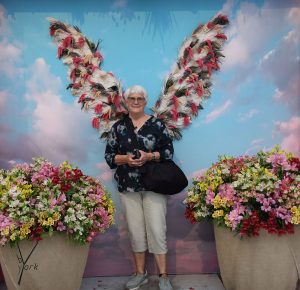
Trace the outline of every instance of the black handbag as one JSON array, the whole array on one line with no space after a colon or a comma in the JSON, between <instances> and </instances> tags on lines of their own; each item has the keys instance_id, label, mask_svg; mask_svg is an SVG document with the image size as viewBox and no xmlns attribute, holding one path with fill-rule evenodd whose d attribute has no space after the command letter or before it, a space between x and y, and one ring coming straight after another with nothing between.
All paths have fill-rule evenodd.
<instances>
[{"instance_id":1,"label":"black handbag","mask_svg":"<svg viewBox=\"0 0 300 290\"><path fill-rule=\"evenodd\" d=\"M149 161L144 164L140 169L141 178L142 184L146 190L152 191L163 194L170 195L176 194L182 191L188 184L188 180L183 172L176 164L173 160L165 160L160 162L156 161ZM138 140L131 121L128 116L126 122L128 131L131 136L132 142L135 148L139 148L138 144Z\"/></svg>"},{"instance_id":2,"label":"black handbag","mask_svg":"<svg viewBox=\"0 0 300 290\"><path fill-rule=\"evenodd\" d=\"M163 194L170 195L176 194L182 191L188 184L188 180L183 172L176 164L173 160L160 161L162 162L151 161L146 163L142 166L140 170L143 184L146 190L152 191Z\"/></svg>"}]
</instances>

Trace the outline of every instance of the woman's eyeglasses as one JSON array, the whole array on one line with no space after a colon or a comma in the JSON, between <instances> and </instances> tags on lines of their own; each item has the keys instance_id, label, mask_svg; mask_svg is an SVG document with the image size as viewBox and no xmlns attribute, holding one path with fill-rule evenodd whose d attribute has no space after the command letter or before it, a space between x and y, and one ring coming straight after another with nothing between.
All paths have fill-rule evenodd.
<instances>
[{"instance_id":1,"label":"woman's eyeglasses","mask_svg":"<svg viewBox=\"0 0 300 290\"><path fill-rule=\"evenodd\" d=\"M129 97L126 99L130 102L136 102L140 103L145 101L145 98L143 97L139 97L135 98L133 97Z\"/></svg>"}]
</instances>

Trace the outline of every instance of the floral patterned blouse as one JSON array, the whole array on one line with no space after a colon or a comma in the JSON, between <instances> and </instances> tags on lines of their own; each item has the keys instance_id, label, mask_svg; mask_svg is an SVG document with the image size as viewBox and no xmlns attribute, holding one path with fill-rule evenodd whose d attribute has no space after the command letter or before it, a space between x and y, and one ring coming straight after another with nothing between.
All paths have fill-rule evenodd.
<instances>
[{"instance_id":1,"label":"floral patterned blouse","mask_svg":"<svg viewBox=\"0 0 300 290\"><path fill-rule=\"evenodd\" d=\"M131 120L128 116L113 125L108 138L105 153L105 158L107 163L111 169L117 168L114 177L117 182L119 192L136 192L145 190L142 185L140 179L139 167L131 167L127 164L121 165L118 166L114 161L115 155L119 154L123 155L128 154L133 154L134 144L131 139L131 135L127 128L125 119L133 125ZM160 160L172 159L174 153L172 141L164 124L161 120L153 116L151 116L136 133L138 141L138 149L147 152L154 152L156 151L160 153Z\"/></svg>"}]
</instances>

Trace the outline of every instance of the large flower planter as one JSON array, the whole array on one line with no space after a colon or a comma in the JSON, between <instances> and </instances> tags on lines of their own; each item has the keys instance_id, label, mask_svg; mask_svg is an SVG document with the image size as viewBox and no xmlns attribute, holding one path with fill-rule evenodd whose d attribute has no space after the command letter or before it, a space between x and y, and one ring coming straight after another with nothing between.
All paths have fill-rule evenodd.
<instances>
[{"instance_id":1,"label":"large flower planter","mask_svg":"<svg viewBox=\"0 0 300 290\"><path fill-rule=\"evenodd\" d=\"M8 244L0 248L0 256L1 264L8 290L76 290L80 288L82 278L85 267L89 249L89 245L80 245L68 239L67 234L54 233L52 237L48 237L38 242L25 240L20 242L17 246L12 247Z\"/></svg>"},{"instance_id":2,"label":"large flower planter","mask_svg":"<svg viewBox=\"0 0 300 290\"><path fill-rule=\"evenodd\" d=\"M230 230L214 225L217 252L222 280L226 290L266 290L270 289L275 290L300 290L300 226L295 226L295 234L280 236L268 234L265 230L260 230L260 236L240 239L240 237L233 234Z\"/></svg>"}]
</instances>

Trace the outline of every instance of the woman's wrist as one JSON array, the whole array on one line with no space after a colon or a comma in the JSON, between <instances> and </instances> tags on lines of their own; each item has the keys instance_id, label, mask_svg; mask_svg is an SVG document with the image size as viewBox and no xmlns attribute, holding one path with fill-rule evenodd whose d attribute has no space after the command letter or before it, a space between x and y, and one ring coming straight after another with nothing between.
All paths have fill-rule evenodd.
<instances>
[{"instance_id":1,"label":"woman's wrist","mask_svg":"<svg viewBox=\"0 0 300 290\"><path fill-rule=\"evenodd\" d=\"M152 152L152 160L155 161L157 159L156 156L155 152Z\"/></svg>"},{"instance_id":2,"label":"woman's wrist","mask_svg":"<svg viewBox=\"0 0 300 290\"><path fill-rule=\"evenodd\" d=\"M157 160L157 156L156 152L149 152L147 155L148 162L149 161L156 161Z\"/></svg>"}]
</instances>

